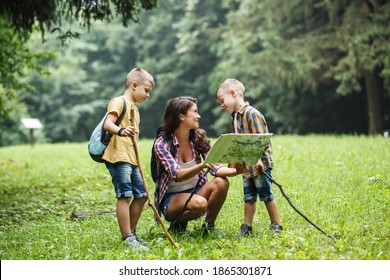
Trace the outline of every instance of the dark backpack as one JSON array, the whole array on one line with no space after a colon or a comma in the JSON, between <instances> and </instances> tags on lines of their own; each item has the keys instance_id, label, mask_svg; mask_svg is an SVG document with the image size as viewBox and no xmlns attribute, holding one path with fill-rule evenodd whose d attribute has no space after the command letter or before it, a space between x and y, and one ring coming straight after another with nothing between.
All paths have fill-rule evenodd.
<instances>
[{"instance_id":1,"label":"dark backpack","mask_svg":"<svg viewBox=\"0 0 390 280\"><path fill-rule=\"evenodd\" d=\"M152 178L155 183L156 183L159 177L159 175L165 171L165 166L164 168L163 164L157 162L159 161L154 148L156 141L161 135L168 144L169 144L170 148L170 152L172 155L176 154L177 150L175 145L173 145L173 139L170 133L169 135L168 135L162 131L161 127L159 127L156 132L156 136L152 146L150 167Z\"/></svg>"},{"instance_id":2,"label":"dark backpack","mask_svg":"<svg viewBox=\"0 0 390 280\"><path fill-rule=\"evenodd\" d=\"M102 158L104 152L110 141L112 134L108 133L104 128L104 123L107 117L108 113L107 112L99 123L95 128L91 135L88 145L88 151L92 159L97 162L105 162ZM124 98L121 96L124 102L123 109L115 124L119 126L123 119L127 109L127 106Z\"/></svg>"}]
</instances>

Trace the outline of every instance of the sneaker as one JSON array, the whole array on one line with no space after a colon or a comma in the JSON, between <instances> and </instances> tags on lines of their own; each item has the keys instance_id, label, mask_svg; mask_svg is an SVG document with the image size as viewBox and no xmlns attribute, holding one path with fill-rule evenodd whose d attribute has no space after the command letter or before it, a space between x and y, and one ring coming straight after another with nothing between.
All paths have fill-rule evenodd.
<instances>
[{"instance_id":1,"label":"sneaker","mask_svg":"<svg viewBox=\"0 0 390 280\"><path fill-rule=\"evenodd\" d=\"M270 234L278 235L279 234L282 232L283 232L283 226L274 222L272 222L270 226L270 231L269 229Z\"/></svg>"},{"instance_id":2,"label":"sneaker","mask_svg":"<svg viewBox=\"0 0 390 280\"><path fill-rule=\"evenodd\" d=\"M126 237L122 239L122 242L126 244L128 246L132 248L137 249L145 250L146 251L150 249L146 246L140 243L137 239L136 235L135 235L132 233L131 233L126 236Z\"/></svg>"},{"instance_id":3,"label":"sneaker","mask_svg":"<svg viewBox=\"0 0 390 280\"><path fill-rule=\"evenodd\" d=\"M171 223L169 229L170 231L171 229L173 233L180 233L185 231L187 227L187 222L182 223L178 222L175 223Z\"/></svg>"},{"instance_id":4,"label":"sneaker","mask_svg":"<svg viewBox=\"0 0 390 280\"><path fill-rule=\"evenodd\" d=\"M247 224L242 224L239 231L236 235L237 236L245 236L252 235L253 233L253 231L252 226L248 226Z\"/></svg>"},{"instance_id":5,"label":"sneaker","mask_svg":"<svg viewBox=\"0 0 390 280\"><path fill-rule=\"evenodd\" d=\"M148 247L148 245L146 241L141 238L137 236L136 231L135 232L134 230L133 235L136 236L136 240L142 245L146 247Z\"/></svg>"},{"instance_id":6,"label":"sneaker","mask_svg":"<svg viewBox=\"0 0 390 280\"><path fill-rule=\"evenodd\" d=\"M201 229L203 234L206 235L210 232L214 231L215 227L215 225L216 224L212 223L205 222L204 224L203 222Z\"/></svg>"}]
</instances>

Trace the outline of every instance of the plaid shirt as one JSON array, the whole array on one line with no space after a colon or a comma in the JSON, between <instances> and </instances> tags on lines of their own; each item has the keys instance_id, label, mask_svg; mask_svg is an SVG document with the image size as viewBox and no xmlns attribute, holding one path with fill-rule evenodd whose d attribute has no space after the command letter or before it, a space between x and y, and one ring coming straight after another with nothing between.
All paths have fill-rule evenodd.
<instances>
[{"instance_id":1,"label":"plaid shirt","mask_svg":"<svg viewBox=\"0 0 390 280\"><path fill-rule=\"evenodd\" d=\"M157 138L154 146L157 158L157 163L164 165L166 171L161 174L160 175L156 183L155 198L155 204L158 211L160 215L161 213L160 204L166 192L171 181L175 181L178 173L181 168L178 163L179 145L178 141L175 135L173 133L173 143L176 147L176 154L172 155L170 151L170 147L166 140L161 136ZM202 170L202 171L197 174L198 178L201 178L198 184L202 187L209 180L205 174L206 172ZM201 163L201 159L200 154L196 149L194 144L191 139L192 152L195 156L196 165L197 164ZM211 175L216 176L216 172L222 166L218 164L215 164L213 169L210 171ZM207 154L202 154L203 159L206 158Z\"/></svg>"},{"instance_id":2,"label":"plaid shirt","mask_svg":"<svg viewBox=\"0 0 390 280\"><path fill-rule=\"evenodd\" d=\"M266 121L264 117L258 110L251 106L246 102L235 115L235 113L232 113L232 122L230 130L233 132L247 134L252 133L256 133L261 134L268 133L268 129ZM273 163L272 148L271 141L269 141L268 146L262 155L258 155L260 156L266 170L268 168L273 168ZM249 166L247 171L243 174L243 177L248 178L254 177L259 174L259 173L255 166Z\"/></svg>"}]
</instances>

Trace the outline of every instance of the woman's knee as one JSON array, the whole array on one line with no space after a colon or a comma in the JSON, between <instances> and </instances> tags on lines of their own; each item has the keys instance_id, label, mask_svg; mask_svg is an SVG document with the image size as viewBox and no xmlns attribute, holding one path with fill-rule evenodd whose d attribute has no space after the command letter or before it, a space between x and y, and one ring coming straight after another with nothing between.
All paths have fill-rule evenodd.
<instances>
[{"instance_id":1,"label":"woman's knee","mask_svg":"<svg viewBox=\"0 0 390 280\"><path fill-rule=\"evenodd\" d=\"M208 203L207 199L201 196L197 196L192 198L191 207L190 207L192 211L197 213L201 215L207 212Z\"/></svg>"},{"instance_id":2,"label":"woman's knee","mask_svg":"<svg viewBox=\"0 0 390 280\"><path fill-rule=\"evenodd\" d=\"M215 186L218 190L223 191L228 191L229 185L229 181L227 177L217 177L213 180L215 180Z\"/></svg>"}]
</instances>

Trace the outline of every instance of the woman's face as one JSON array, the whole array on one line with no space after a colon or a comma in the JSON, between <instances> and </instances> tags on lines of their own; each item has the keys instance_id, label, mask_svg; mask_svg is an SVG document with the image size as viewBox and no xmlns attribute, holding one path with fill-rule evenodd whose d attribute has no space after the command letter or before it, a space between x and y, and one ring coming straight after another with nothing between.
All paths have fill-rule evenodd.
<instances>
[{"instance_id":1,"label":"woman's face","mask_svg":"<svg viewBox=\"0 0 390 280\"><path fill-rule=\"evenodd\" d=\"M180 114L180 120L182 125L184 125L190 129L194 129L199 128L199 120L201 117L198 112L197 104L194 103L188 110L186 114Z\"/></svg>"}]
</instances>

